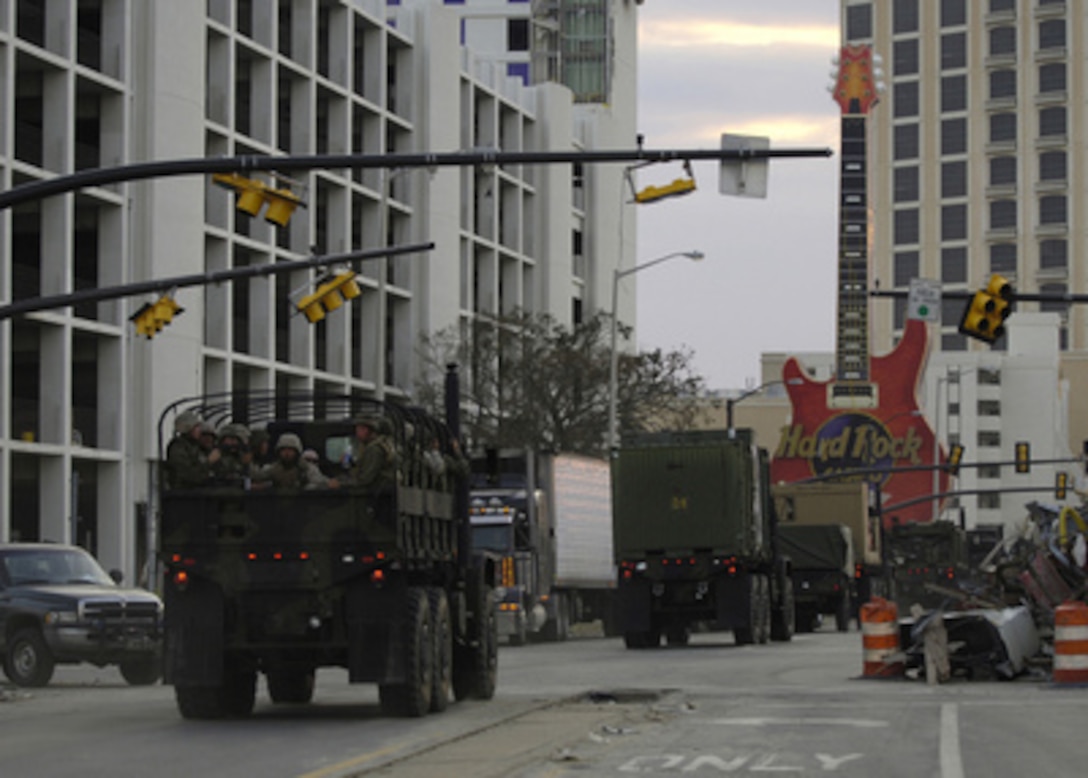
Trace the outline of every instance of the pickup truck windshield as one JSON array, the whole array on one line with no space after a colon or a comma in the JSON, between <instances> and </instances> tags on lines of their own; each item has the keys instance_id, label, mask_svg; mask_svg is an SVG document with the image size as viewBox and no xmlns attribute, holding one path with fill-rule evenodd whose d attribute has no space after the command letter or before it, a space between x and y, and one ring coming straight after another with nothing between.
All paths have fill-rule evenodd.
<instances>
[{"instance_id":1,"label":"pickup truck windshield","mask_svg":"<svg viewBox=\"0 0 1088 778\"><path fill-rule=\"evenodd\" d=\"M10 585L17 586L32 584L77 584L81 583L110 586L116 585L91 556L84 553L71 550L47 550L9 551L1 558Z\"/></svg>"}]
</instances>

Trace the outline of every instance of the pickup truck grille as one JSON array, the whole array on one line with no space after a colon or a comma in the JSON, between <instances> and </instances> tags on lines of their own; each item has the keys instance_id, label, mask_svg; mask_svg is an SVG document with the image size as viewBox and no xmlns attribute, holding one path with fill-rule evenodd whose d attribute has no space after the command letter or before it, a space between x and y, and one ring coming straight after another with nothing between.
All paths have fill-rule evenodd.
<instances>
[{"instance_id":1,"label":"pickup truck grille","mask_svg":"<svg viewBox=\"0 0 1088 778\"><path fill-rule=\"evenodd\" d=\"M127 602L120 600L83 600L80 605L80 614L82 620L102 620L110 622L125 622L154 623L158 616L158 606L153 602Z\"/></svg>"}]
</instances>

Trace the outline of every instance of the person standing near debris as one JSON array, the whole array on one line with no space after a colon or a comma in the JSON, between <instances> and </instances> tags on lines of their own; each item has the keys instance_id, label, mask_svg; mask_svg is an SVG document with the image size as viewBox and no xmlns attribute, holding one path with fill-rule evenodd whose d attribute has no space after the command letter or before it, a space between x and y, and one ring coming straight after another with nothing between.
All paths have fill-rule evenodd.
<instances>
[{"instance_id":1,"label":"person standing near debris","mask_svg":"<svg viewBox=\"0 0 1088 778\"><path fill-rule=\"evenodd\" d=\"M923 617L923 607L916 603L911 607L911 613L915 620L915 625L911 632L916 641L920 637L923 643L926 679L928 685L948 682L951 674L947 635L943 617L943 610L938 609Z\"/></svg>"}]
</instances>

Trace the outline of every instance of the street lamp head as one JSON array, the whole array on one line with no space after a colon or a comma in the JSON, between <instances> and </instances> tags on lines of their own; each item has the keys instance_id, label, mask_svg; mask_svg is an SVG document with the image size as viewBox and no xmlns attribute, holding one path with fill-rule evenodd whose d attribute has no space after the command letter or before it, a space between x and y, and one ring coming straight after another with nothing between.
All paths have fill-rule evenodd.
<instances>
[{"instance_id":1,"label":"street lamp head","mask_svg":"<svg viewBox=\"0 0 1088 778\"><path fill-rule=\"evenodd\" d=\"M693 251L683 252L683 255L692 260L697 261L704 259L705 255L702 251L696 250L691 250Z\"/></svg>"}]
</instances>

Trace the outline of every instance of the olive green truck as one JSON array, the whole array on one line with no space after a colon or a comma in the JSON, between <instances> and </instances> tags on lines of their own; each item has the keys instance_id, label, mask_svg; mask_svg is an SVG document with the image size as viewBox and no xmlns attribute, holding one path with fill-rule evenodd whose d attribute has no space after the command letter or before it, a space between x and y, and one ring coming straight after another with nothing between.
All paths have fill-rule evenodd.
<instances>
[{"instance_id":1,"label":"olive green truck","mask_svg":"<svg viewBox=\"0 0 1088 778\"><path fill-rule=\"evenodd\" d=\"M788 559L779 553L776 541L776 522L770 489L767 451L754 445L751 430L715 431L658 432L624 436L623 445L615 451L612 464L614 554L618 572L618 626L628 648L658 647L663 635L670 645L686 645L693 629L731 630L738 645L790 639L794 628L793 596Z\"/></svg>"}]
</instances>

